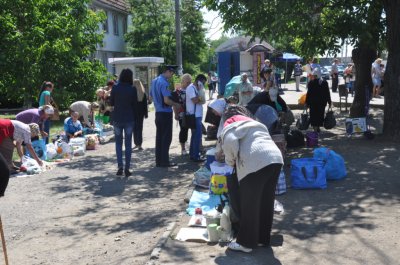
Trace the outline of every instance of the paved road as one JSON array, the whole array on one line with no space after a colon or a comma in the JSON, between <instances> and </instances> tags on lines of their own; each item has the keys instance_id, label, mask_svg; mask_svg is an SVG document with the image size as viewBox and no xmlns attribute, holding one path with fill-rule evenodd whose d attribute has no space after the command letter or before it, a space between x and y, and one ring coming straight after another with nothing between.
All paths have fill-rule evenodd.
<instances>
[{"instance_id":1,"label":"paved road","mask_svg":"<svg viewBox=\"0 0 400 265\"><path fill-rule=\"evenodd\" d=\"M184 207L183 198L191 182L193 169L197 166L192 163L184 163L173 169L164 169L154 168L154 139L155 133L154 112L151 112L145 124L143 152L133 154L133 176L126 180L115 177L116 167L113 142L101 146L97 151L87 151L86 156L82 157L38 175L22 178L12 178L5 197L0 200L1 214L8 250L10 264L58 264L97 264L143 264L148 260L152 250L168 225L175 220ZM178 155L177 130L174 126L174 139L172 153L177 163L186 161Z\"/></svg>"}]
</instances>

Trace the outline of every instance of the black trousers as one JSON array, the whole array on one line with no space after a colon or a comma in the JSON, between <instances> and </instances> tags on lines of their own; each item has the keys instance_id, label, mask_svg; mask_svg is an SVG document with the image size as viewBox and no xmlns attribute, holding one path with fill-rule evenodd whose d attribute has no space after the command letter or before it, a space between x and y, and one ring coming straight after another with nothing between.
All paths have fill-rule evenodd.
<instances>
[{"instance_id":1,"label":"black trousers","mask_svg":"<svg viewBox=\"0 0 400 265\"><path fill-rule=\"evenodd\" d=\"M143 142L143 129L144 115L141 115L136 119L133 133L134 137L134 144L137 146L141 146Z\"/></svg>"},{"instance_id":2,"label":"black trousers","mask_svg":"<svg viewBox=\"0 0 400 265\"><path fill-rule=\"evenodd\" d=\"M156 112L155 125L156 123L156 146L155 150L156 156L156 166L165 165L169 164L169 150L172 140L173 112Z\"/></svg>"},{"instance_id":3,"label":"black trousers","mask_svg":"<svg viewBox=\"0 0 400 265\"><path fill-rule=\"evenodd\" d=\"M338 76L337 74L333 74L332 77L332 92L336 92L338 88Z\"/></svg>"},{"instance_id":4,"label":"black trousers","mask_svg":"<svg viewBox=\"0 0 400 265\"><path fill-rule=\"evenodd\" d=\"M271 164L255 172L248 175L241 180L239 189L240 197L240 227L236 242L245 247L250 248L256 248L258 243L270 245L270 237L274 212L275 191L282 164Z\"/></svg>"},{"instance_id":5,"label":"black trousers","mask_svg":"<svg viewBox=\"0 0 400 265\"><path fill-rule=\"evenodd\" d=\"M188 135L189 129L182 126L182 119L179 119L180 132L179 133L179 143L186 143L188 139Z\"/></svg>"},{"instance_id":6,"label":"black trousers","mask_svg":"<svg viewBox=\"0 0 400 265\"><path fill-rule=\"evenodd\" d=\"M0 197L4 196L4 193L8 185L10 175L10 171L9 166L7 162L4 157L0 154Z\"/></svg>"}]
</instances>

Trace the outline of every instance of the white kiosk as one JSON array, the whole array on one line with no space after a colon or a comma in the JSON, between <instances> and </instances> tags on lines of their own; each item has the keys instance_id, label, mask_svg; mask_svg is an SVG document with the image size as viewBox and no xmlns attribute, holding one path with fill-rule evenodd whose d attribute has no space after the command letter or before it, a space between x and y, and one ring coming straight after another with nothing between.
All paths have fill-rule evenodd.
<instances>
[{"instance_id":1,"label":"white kiosk","mask_svg":"<svg viewBox=\"0 0 400 265\"><path fill-rule=\"evenodd\" d=\"M147 95L149 92L149 87L151 83L152 79L158 76L158 66L164 63L164 58L160 57L121 57L119 58L109 58L108 62L115 67L115 72L118 76L123 69L128 68L132 70L134 78L139 79L142 83L145 88Z\"/></svg>"}]
</instances>

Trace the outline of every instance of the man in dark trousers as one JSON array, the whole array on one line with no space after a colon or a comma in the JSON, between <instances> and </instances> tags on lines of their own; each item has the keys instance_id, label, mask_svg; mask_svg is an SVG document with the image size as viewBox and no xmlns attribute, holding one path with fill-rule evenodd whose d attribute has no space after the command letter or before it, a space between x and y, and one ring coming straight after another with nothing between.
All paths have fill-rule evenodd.
<instances>
[{"instance_id":1,"label":"man in dark trousers","mask_svg":"<svg viewBox=\"0 0 400 265\"><path fill-rule=\"evenodd\" d=\"M339 74L338 67L339 59L335 58L331 68L332 86L332 92L336 92L338 87L338 72Z\"/></svg>"},{"instance_id":2,"label":"man in dark trousers","mask_svg":"<svg viewBox=\"0 0 400 265\"><path fill-rule=\"evenodd\" d=\"M156 128L156 144L155 148L156 158L156 167L169 167L176 166L176 163L171 163L169 160L169 150L172 139L173 117L173 113L172 106L179 108L180 104L174 102L170 99L171 95L171 91L169 89L169 80L174 74L177 66L169 65L165 65L161 74L151 82L150 100L154 103L156 114L155 120Z\"/></svg>"}]
</instances>

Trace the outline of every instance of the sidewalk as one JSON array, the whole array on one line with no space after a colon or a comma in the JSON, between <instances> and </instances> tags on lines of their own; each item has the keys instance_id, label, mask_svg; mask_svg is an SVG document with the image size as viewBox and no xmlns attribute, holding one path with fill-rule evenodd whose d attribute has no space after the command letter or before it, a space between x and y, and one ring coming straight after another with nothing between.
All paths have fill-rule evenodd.
<instances>
[{"instance_id":1,"label":"sidewalk","mask_svg":"<svg viewBox=\"0 0 400 265\"><path fill-rule=\"evenodd\" d=\"M298 100L302 94L306 93L307 92L305 83L300 84L300 92L297 92L295 86L296 88L295 83L292 83L288 84L282 84L282 89L284 90L284 94L282 95L281 96L289 106L292 109L297 109L301 108L298 104ZM384 98L382 97L380 98L373 98L370 102L370 107L373 108L378 108L383 109L384 105ZM337 92L332 92L331 90L331 99L335 107L339 107L339 93ZM348 110L351 105L353 101L353 96L349 95L348 96ZM342 99L342 108L343 110L345 106L344 102L344 99ZM330 81L328 79L329 86L331 87Z\"/></svg>"},{"instance_id":2,"label":"sidewalk","mask_svg":"<svg viewBox=\"0 0 400 265\"><path fill-rule=\"evenodd\" d=\"M366 140L362 137L346 138L344 128L344 117L339 117L336 129L321 132L320 145L332 148L344 157L348 173L346 178L339 181L329 182L327 190L294 190L290 188L290 161L294 158L312 156L312 149L306 148L289 149L285 161L285 170L288 189L286 194L276 197L284 206L285 214L274 216L271 247L254 249L250 254L227 250L226 245L175 241L175 237L181 227L187 227L189 218L184 212L186 207L182 209L182 216L178 217L176 225L159 246L158 251L147 264L156 265L181 264L259 265L274 264L342 264L350 265L367 264L396 264L400 258L398 239L400 235L399 220L400 185L398 159L400 145L382 140L378 137L371 141ZM301 92L295 92L294 84L281 86L285 89L284 99L290 104L296 104ZM338 101L337 93L331 93L334 102ZM376 104L383 104L383 99L376 99ZM299 114L301 110L295 110L295 115ZM383 113L380 109L373 113ZM211 145L216 142L204 142ZM383 117L376 115L377 120ZM302 91L306 92L303 85Z\"/></svg>"}]
</instances>

